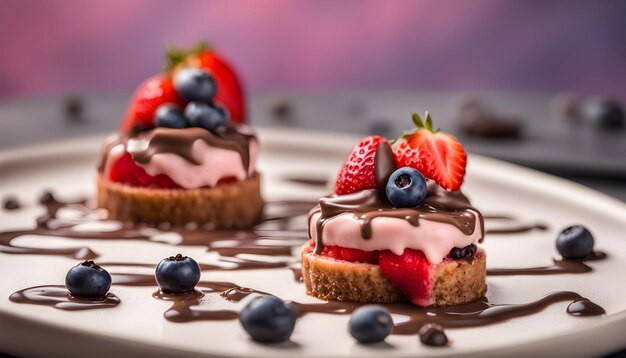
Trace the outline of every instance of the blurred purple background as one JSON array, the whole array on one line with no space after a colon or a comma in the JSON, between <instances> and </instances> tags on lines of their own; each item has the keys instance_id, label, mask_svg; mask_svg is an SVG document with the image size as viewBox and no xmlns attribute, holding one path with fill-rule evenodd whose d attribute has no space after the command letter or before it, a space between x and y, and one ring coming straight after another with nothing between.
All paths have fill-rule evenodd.
<instances>
[{"instance_id":1,"label":"blurred purple background","mask_svg":"<svg viewBox=\"0 0 626 358\"><path fill-rule=\"evenodd\" d=\"M159 70L163 57L163 44L190 45L200 39L207 38L237 66L249 90L283 89L407 89L427 91L467 90L565 91L583 94L603 94L626 98L626 1L421 1L294 1L290 0L246 1L152 1L148 0L106 1L62 0L44 2L33 0L5 0L0 3L0 96L4 98L50 95L60 93L129 91L144 78Z\"/></svg>"}]
</instances>

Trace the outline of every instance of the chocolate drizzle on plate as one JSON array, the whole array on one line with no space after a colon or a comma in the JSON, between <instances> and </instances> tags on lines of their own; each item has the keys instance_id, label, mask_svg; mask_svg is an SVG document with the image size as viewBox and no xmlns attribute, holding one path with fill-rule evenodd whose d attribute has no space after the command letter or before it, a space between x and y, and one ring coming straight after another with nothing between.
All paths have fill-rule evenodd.
<instances>
[{"instance_id":1,"label":"chocolate drizzle on plate","mask_svg":"<svg viewBox=\"0 0 626 358\"><path fill-rule=\"evenodd\" d=\"M54 237L74 239L107 240L121 239L163 241L162 235L169 234L179 238L170 245L205 245L209 251L217 252L220 257L213 263L199 263L203 271L220 270L284 269L293 271L296 281L301 275L298 259L292 256L307 239L306 214L313 204L305 201L276 201L266 203L263 220L256 226L247 230L210 231L177 229L165 231L139 224L121 224L115 230L87 231L74 230L77 225L93 221L98 212L88 207L85 199L64 204L48 192L42 203L47 212L38 219L35 229L0 232L0 252L13 254L59 255L81 260L97 258L97 253L85 246L58 249L23 247L12 244L12 240L25 235L42 236L42 240ZM427 324L438 325L446 329L483 326L536 313L555 303L570 301L567 312L575 316L595 316L605 314L604 309L577 293L562 291L549 294L535 301L518 304L489 303L486 299L458 306L422 308L403 303L383 305L392 313L405 316L409 319L396 324L393 335L415 335ZM155 287L154 298L171 302L172 306L164 312L165 319L174 322L213 321L236 320L240 316L237 304L250 295L268 295L268 293L228 282L201 281L193 292L182 294L165 294L158 290L154 275L133 273L115 272L125 267L154 268L155 263L128 262L100 262L100 265L110 270L114 286ZM15 292L9 299L14 302L44 305L64 310L77 310L115 307L121 300L110 292L105 299L90 299L71 297L63 285L32 287ZM310 314L350 315L361 304L343 302L303 303L290 302L299 316ZM431 205L465 208L471 208L462 193L436 192L432 195L444 195L442 199L433 200ZM603 259L605 255L598 253L582 261L568 262L567 265L583 265L586 269L573 269L571 273L582 273L591 270L583 261ZM432 340L422 333L419 340L426 340L425 344L439 344L441 336L433 333ZM242 258L240 254L252 254L272 256L272 260ZM70 219L59 213L63 210L73 211L75 215ZM96 218L95 223L112 224L117 223ZM370 193L365 193L365 200L378 200ZM222 303L226 308L215 309L216 300ZM548 269L546 274L561 273ZM332 205L355 205L348 203L335 203ZM426 207L424 213L432 213ZM327 207L332 213L333 206Z\"/></svg>"},{"instance_id":2,"label":"chocolate drizzle on plate","mask_svg":"<svg viewBox=\"0 0 626 358\"><path fill-rule=\"evenodd\" d=\"M584 263L587 261L597 261L606 259L607 255L602 252L595 252L581 260L567 259L553 259L554 264L550 266L531 267L523 268L497 268L487 269L487 275L492 276L504 276L527 275L544 275L567 274L577 274L586 273L592 271L592 268Z\"/></svg>"},{"instance_id":3,"label":"chocolate drizzle on plate","mask_svg":"<svg viewBox=\"0 0 626 358\"><path fill-rule=\"evenodd\" d=\"M62 310L72 311L105 308L111 308L116 306L121 302L119 298L112 293L108 293L105 297L99 298L87 298L72 296L67 290L65 286L57 285L51 285L49 286L38 286L25 289L15 292L9 297L10 301L17 303L23 303L50 306Z\"/></svg>"}]
</instances>

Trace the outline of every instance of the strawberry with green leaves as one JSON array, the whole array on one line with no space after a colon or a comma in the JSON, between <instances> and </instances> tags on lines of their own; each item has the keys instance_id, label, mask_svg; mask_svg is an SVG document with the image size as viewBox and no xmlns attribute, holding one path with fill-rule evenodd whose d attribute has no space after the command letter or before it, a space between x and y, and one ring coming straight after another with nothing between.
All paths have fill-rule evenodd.
<instances>
[{"instance_id":1,"label":"strawberry with green leaves","mask_svg":"<svg viewBox=\"0 0 626 358\"><path fill-rule=\"evenodd\" d=\"M412 132L406 133L394 143L393 148L397 167L411 167L421 172L425 177L433 180L446 190L453 191L459 190L463 182L466 168L467 156L463 147L456 138L449 134L433 129L431 115L426 111L424 122L415 112L412 116L416 129Z\"/></svg>"}]
</instances>

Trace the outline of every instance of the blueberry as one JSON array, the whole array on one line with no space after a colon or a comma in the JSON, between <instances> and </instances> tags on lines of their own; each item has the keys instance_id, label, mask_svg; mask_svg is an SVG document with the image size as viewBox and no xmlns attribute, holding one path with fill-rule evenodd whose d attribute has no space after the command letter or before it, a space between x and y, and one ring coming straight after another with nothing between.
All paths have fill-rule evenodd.
<instances>
[{"instance_id":1,"label":"blueberry","mask_svg":"<svg viewBox=\"0 0 626 358\"><path fill-rule=\"evenodd\" d=\"M223 107L199 102L190 102L185 109L185 115L192 126L204 128L210 131L216 131L221 126L225 124L228 120L228 113Z\"/></svg>"},{"instance_id":2,"label":"blueberry","mask_svg":"<svg viewBox=\"0 0 626 358\"><path fill-rule=\"evenodd\" d=\"M287 303L276 297L272 296L262 296L254 299L245 306L241 312L240 317L240 322L249 335L255 340L260 342L273 343L288 341L295 327L296 318L296 314Z\"/></svg>"},{"instance_id":3,"label":"blueberry","mask_svg":"<svg viewBox=\"0 0 626 358\"><path fill-rule=\"evenodd\" d=\"M594 124L596 127L608 129L615 129L624 127L626 124L626 118L623 106L618 101L604 98L606 99L602 99L590 100L585 103L585 113L590 122Z\"/></svg>"},{"instance_id":4,"label":"blueberry","mask_svg":"<svg viewBox=\"0 0 626 358\"><path fill-rule=\"evenodd\" d=\"M564 229L559 235L556 241L556 247L561 256L566 259L582 259L593 252L594 238L588 229L580 225L576 225Z\"/></svg>"},{"instance_id":5,"label":"blueberry","mask_svg":"<svg viewBox=\"0 0 626 358\"><path fill-rule=\"evenodd\" d=\"M184 128L188 127L188 123L181 109L177 106L173 104L166 103L159 106L155 113L155 124L157 127L178 128Z\"/></svg>"},{"instance_id":6,"label":"blueberry","mask_svg":"<svg viewBox=\"0 0 626 358\"><path fill-rule=\"evenodd\" d=\"M112 281L111 276L108 272L96 264L92 261L85 261L76 266L72 267L68 272L66 276L65 283L68 290L73 296L82 297L90 297L95 298L104 297L107 293L111 286Z\"/></svg>"},{"instance_id":7,"label":"blueberry","mask_svg":"<svg viewBox=\"0 0 626 358\"><path fill-rule=\"evenodd\" d=\"M409 167L405 167L395 170L388 180L386 187L386 193L391 204L398 208L413 207L417 206L426 197L427 191L427 186L424 176L418 171Z\"/></svg>"},{"instance_id":8,"label":"blueberry","mask_svg":"<svg viewBox=\"0 0 626 358\"><path fill-rule=\"evenodd\" d=\"M188 67L179 71L174 78L174 87L180 96L187 101L210 101L215 97L217 90L216 81L210 73L202 69L193 67Z\"/></svg>"},{"instance_id":9,"label":"blueberry","mask_svg":"<svg viewBox=\"0 0 626 358\"><path fill-rule=\"evenodd\" d=\"M163 292L168 293L183 293L193 290L195 286L200 280L201 272L200 267L194 259L178 254L176 256L172 256L164 259L157 265L155 276L157 283Z\"/></svg>"},{"instance_id":10,"label":"blueberry","mask_svg":"<svg viewBox=\"0 0 626 358\"><path fill-rule=\"evenodd\" d=\"M393 320L388 310L381 306L373 305L368 305L359 308L353 312L349 320L349 330L351 335L357 340L362 343L371 343L383 341L393 330Z\"/></svg>"}]
</instances>

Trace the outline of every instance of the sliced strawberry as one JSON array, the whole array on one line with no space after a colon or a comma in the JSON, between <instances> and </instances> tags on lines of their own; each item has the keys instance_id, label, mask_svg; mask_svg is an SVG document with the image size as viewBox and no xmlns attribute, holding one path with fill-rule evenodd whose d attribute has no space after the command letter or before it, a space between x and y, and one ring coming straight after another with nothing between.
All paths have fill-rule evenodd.
<instances>
[{"instance_id":1,"label":"sliced strawberry","mask_svg":"<svg viewBox=\"0 0 626 358\"><path fill-rule=\"evenodd\" d=\"M342 259L347 261L354 262L360 262L373 264L377 264L379 260L379 251L367 251L351 248L347 248L341 247L340 251Z\"/></svg>"},{"instance_id":2,"label":"sliced strawberry","mask_svg":"<svg viewBox=\"0 0 626 358\"><path fill-rule=\"evenodd\" d=\"M380 253L379 263L381 272L399 289L400 289L411 302L419 306L425 307L432 303L432 290L434 282L434 266L429 262L421 251L409 249L405 249L404 253L400 256L394 254L390 251L386 250Z\"/></svg>"},{"instance_id":3,"label":"sliced strawberry","mask_svg":"<svg viewBox=\"0 0 626 358\"><path fill-rule=\"evenodd\" d=\"M384 143L390 145L387 139L374 135L365 138L355 146L342 167L338 175L335 186L335 193L339 195L343 195L352 193L367 189L373 189L379 187L375 177L375 156L377 148L380 143Z\"/></svg>"},{"instance_id":4,"label":"sliced strawberry","mask_svg":"<svg viewBox=\"0 0 626 358\"><path fill-rule=\"evenodd\" d=\"M467 158L465 150L455 137L443 132L433 130L431 118L427 111L425 118L426 120L424 124L420 117L414 113L413 120L417 128L415 132L406 134L394 144L394 151L397 167L408 166L418 170L426 177L433 180L442 187L451 191L456 191L461 187L465 173Z\"/></svg>"},{"instance_id":5,"label":"sliced strawberry","mask_svg":"<svg viewBox=\"0 0 626 358\"><path fill-rule=\"evenodd\" d=\"M161 174L154 176L147 174L144 169L137 164L132 158L131 153L125 153L112 167L110 172L109 179L114 182L124 183L133 186L166 189L176 189L181 187L165 174Z\"/></svg>"},{"instance_id":6,"label":"sliced strawberry","mask_svg":"<svg viewBox=\"0 0 626 358\"><path fill-rule=\"evenodd\" d=\"M175 90L171 77L161 74L150 77L138 86L133 95L124 121L121 129L125 132L129 132L136 128L147 129L154 127L154 115L158 106L164 103L171 103L183 106L184 102Z\"/></svg>"}]
</instances>

